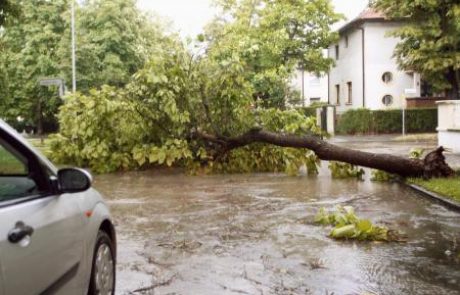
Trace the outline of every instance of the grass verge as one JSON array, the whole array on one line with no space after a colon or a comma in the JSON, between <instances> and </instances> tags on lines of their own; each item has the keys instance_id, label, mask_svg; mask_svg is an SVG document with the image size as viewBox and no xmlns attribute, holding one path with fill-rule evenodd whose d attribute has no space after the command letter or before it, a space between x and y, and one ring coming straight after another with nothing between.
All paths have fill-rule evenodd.
<instances>
[{"instance_id":1,"label":"grass verge","mask_svg":"<svg viewBox=\"0 0 460 295\"><path fill-rule=\"evenodd\" d=\"M437 133L422 133L418 134L410 134L403 136L399 136L394 138L393 141L401 142L405 142L407 141L412 142L416 142L433 141L437 141Z\"/></svg>"},{"instance_id":2,"label":"grass verge","mask_svg":"<svg viewBox=\"0 0 460 295\"><path fill-rule=\"evenodd\" d=\"M409 183L417 185L426 189L433 192L443 196L448 197L460 203L460 176L450 178L437 178L426 180L418 178L416 179L409 179Z\"/></svg>"}]
</instances>

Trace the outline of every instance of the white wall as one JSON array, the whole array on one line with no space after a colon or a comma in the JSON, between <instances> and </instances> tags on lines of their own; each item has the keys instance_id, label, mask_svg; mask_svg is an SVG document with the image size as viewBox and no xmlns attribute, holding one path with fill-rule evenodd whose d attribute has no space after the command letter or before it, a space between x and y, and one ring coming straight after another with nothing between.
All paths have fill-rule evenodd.
<instances>
[{"instance_id":1,"label":"white wall","mask_svg":"<svg viewBox=\"0 0 460 295\"><path fill-rule=\"evenodd\" d=\"M448 101L441 101L437 102L438 106L438 145L447 148L451 149L455 153L460 153L460 101L452 100Z\"/></svg>"},{"instance_id":2,"label":"white wall","mask_svg":"<svg viewBox=\"0 0 460 295\"><path fill-rule=\"evenodd\" d=\"M405 96L405 89L414 88L414 79L419 79L418 75L412 74L399 70L396 59L393 57L394 51L399 39L386 35L391 31L397 28L400 25L393 23L364 23L365 36L366 80L366 107L370 109L392 109L405 107L406 103ZM393 103L387 106L381 101L385 95L391 95L393 98ZM383 82L382 77L385 72L390 72L393 77L391 82L387 83ZM420 87L416 87L416 92L411 96L420 96ZM415 84L420 83L418 80Z\"/></svg>"},{"instance_id":3,"label":"white wall","mask_svg":"<svg viewBox=\"0 0 460 295\"><path fill-rule=\"evenodd\" d=\"M309 105L313 102L312 98L320 98L320 102L327 102L328 95L327 82L327 75L322 75L324 76L318 77L312 73L304 72L303 76L304 86L304 92L305 106ZM302 70L297 70L292 80L291 84L294 88L300 92L302 97Z\"/></svg>"},{"instance_id":4,"label":"white wall","mask_svg":"<svg viewBox=\"0 0 460 295\"><path fill-rule=\"evenodd\" d=\"M363 81L362 58L362 30L354 27L347 32L342 34L339 43L339 58L336 62L336 67L332 68L330 72L329 91L330 104L337 104L337 109L338 113L342 113L349 109L365 107L371 109L391 109L404 107L406 102L402 95L411 96L420 96L420 82L419 75L407 73L398 69L397 62L393 57L393 53L398 40L393 37L388 37L387 33L397 28L399 25L395 23L381 22L367 22L362 25L365 36L365 100L363 103ZM353 97L351 105L346 103L348 92L347 82L352 82L353 92ZM394 98L392 104L387 106L381 101L385 95L390 95ZM388 83L383 83L382 76L386 72L392 73L392 81ZM336 99L336 90L335 85L340 84L340 100L338 105ZM335 58L335 44L329 48L328 53L330 57ZM409 94L405 94L405 89L415 89L415 93ZM348 35L348 49L345 45L345 36Z\"/></svg>"},{"instance_id":5,"label":"white wall","mask_svg":"<svg viewBox=\"0 0 460 295\"><path fill-rule=\"evenodd\" d=\"M329 76L329 103L337 106L337 112L340 113L352 108L358 108L363 106L362 97L363 97L362 86L362 63L361 30L353 30L348 32L348 48L346 45L345 36L341 36L339 43L339 58L335 61L336 65L331 70ZM348 93L347 86L347 82L352 82L352 104L346 104ZM335 45L334 45L328 49L328 56L335 59ZM336 89L335 85L340 85L340 94L339 101L337 101Z\"/></svg>"}]
</instances>

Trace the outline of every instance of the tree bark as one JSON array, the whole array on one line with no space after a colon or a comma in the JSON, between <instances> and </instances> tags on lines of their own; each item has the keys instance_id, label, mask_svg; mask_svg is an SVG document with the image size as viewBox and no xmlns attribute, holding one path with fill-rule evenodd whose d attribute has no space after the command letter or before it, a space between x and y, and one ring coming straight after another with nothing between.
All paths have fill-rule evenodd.
<instances>
[{"instance_id":1,"label":"tree bark","mask_svg":"<svg viewBox=\"0 0 460 295\"><path fill-rule=\"evenodd\" d=\"M452 100L456 100L460 99L460 91L459 70L456 70L452 68L450 68L447 73L446 76L447 81L448 81L451 86L451 88L445 92L448 99Z\"/></svg>"},{"instance_id":2,"label":"tree bark","mask_svg":"<svg viewBox=\"0 0 460 295\"><path fill-rule=\"evenodd\" d=\"M350 149L331 144L314 136L309 135L301 136L279 133L270 132L255 128L237 137L227 137L211 135L200 132L195 132L195 137L206 141L211 142L220 147L220 153L225 153L231 150L254 143L264 143L271 144L282 147L305 148L313 151L322 160L345 162L354 165L377 169L381 170L404 177L423 177L427 178L438 177L447 177L452 176L454 172L445 161L443 154L444 148L440 147L430 153L423 159L411 159L389 154L379 154Z\"/></svg>"}]
</instances>

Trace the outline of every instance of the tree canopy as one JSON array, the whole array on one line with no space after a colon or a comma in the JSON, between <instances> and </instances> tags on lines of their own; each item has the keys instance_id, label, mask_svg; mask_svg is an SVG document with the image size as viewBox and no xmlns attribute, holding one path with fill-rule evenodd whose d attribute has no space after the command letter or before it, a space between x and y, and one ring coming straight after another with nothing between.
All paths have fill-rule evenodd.
<instances>
[{"instance_id":1,"label":"tree canopy","mask_svg":"<svg viewBox=\"0 0 460 295\"><path fill-rule=\"evenodd\" d=\"M436 90L443 91L447 89L446 94L450 99L460 99L460 3L456 0L428 0L418 1L406 0L402 1L384 0L374 0L373 6L384 13L386 17L403 21L404 25L393 34L401 39L394 52L399 64L404 70L412 70L421 73L424 79L432 83Z\"/></svg>"},{"instance_id":2,"label":"tree canopy","mask_svg":"<svg viewBox=\"0 0 460 295\"><path fill-rule=\"evenodd\" d=\"M120 169L130 169L154 165L185 165L193 171L207 170L232 172L253 171L285 171L296 173L301 165L307 164L312 172L316 171L316 156L305 149L289 149L262 144L254 144L235 150L228 150L196 135L201 132L230 137L246 132L255 126L260 126L274 132L283 131L295 134L321 134L313 118L308 118L299 110L280 110L285 104L290 76L299 65L317 72L326 72L332 61L322 56L322 48L336 40L336 34L331 32L330 25L340 17L333 10L329 0L301 1L244 1L221 1L222 14L208 26L205 34L199 37L202 51L190 51L178 40L160 41L161 46L150 58L143 68L135 73L132 81L124 87L106 88L70 98L60 113L61 132L53 142L54 155L58 160L91 167L97 171L104 172ZM267 94L271 102L261 107L256 105L252 96L256 93ZM281 18L283 11L288 12L289 17Z\"/></svg>"},{"instance_id":3,"label":"tree canopy","mask_svg":"<svg viewBox=\"0 0 460 295\"><path fill-rule=\"evenodd\" d=\"M19 13L19 8L18 4L14 3L13 4L11 0L4 0L0 1L0 27L4 26L7 20L11 17L17 17Z\"/></svg>"},{"instance_id":4,"label":"tree canopy","mask_svg":"<svg viewBox=\"0 0 460 295\"><path fill-rule=\"evenodd\" d=\"M167 33L164 27L153 22L135 8L135 1L90 0L78 9L78 30L79 48L77 52L80 92L67 96L58 114L60 132L51 137L52 157L59 162L89 167L98 173L127 169L138 169L155 165L184 166L193 172L218 171L222 172L285 171L293 175L305 164L310 173L316 173L319 158L366 165L373 162L392 166L399 158L352 152L329 145L319 138L324 135L317 126L315 118L305 116L302 110L288 108L290 77L298 67L317 73L327 72L333 61L323 56L323 49L336 41L337 35L331 31L331 25L342 17L333 11L330 0L299 0L281 1L247 0L217 1L223 11L199 38L202 51L191 50L174 34ZM38 79L44 77L69 77L69 0L21 1L22 18L2 32L0 43L5 53L1 55L2 69L0 83L5 83L0 108L3 117L22 116L35 122L54 117L57 107L62 103L51 89L37 85ZM434 161L428 162L407 160L393 166L406 175L420 175L435 167L429 175L452 172L444 164L442 154L437 153Z\"/></svg>"},{"instance_id":5,"label":"tree canopy","mask_svg":"<svg viewBox=\"0 0 460 295\"><path fill-rule=\"evenodd\" d=\"M25 0L15 5L22 11L19 16L8 21L8 25L0 33L0 97L0 116L15 125L17 116L24 118L26 124L42 129L42 124L47 129L56 129L56 114L62 102L58 96L56 87L48 87L39 86L38 81L43 78L63 78L68 86L71 80L70 1L66 0L47 1L43 0ZM98 88L104 85L122 87L130 81L132 75L143 67L148 58L166 38L159 22L139 11L134 0L127 1L91 0L86 2L76 8L77 22L77 85L79 92L88 93L91 88Z\"/></svg>"},{"instance_id":6,"label":"tree canopy","mask_svg":"<svg viewBox=\"0 0 460 295\"><path fill-rule=\"evenodd\" d=\"M207 51L208 56L213 59L220 60L233 56L238 56L245 68L246 78L254 87L254 96L263 100L265 106L274 107L284 107L287 99L294 95L289 87L289 80L296 69L301 68L307 71L319 74L328 72L333 60L324 56L323 50L338 39L338 35L330 29L332 25L343 17L335 12L330 1L319 0L307 1L299 0L289 1L241 0L239 1L217 1L222 11L215 20L208 25L203 39L207 41L209 45Z\"/></svg>"},{"instance_id":7,"label":"tree canopy","mask_svg":"<svg viewBox=\"0 0 460 295\"><path fill-rule=\"evenodd\" d=\"M0 61L2 88L1 92L0 109L3 118L14 120L19 116L23 117L30 124L34 124L39 130L43 128L44 121L52 122L59 103L56 89L41 87L38 83L39 78L54 77L60 76L60 62L58 54L66 24L64 16L67 10L68 4L67 0L47 1L28 1L20 2L21 14L18 18L10 20L8 25L0 35L0 41L2 53Z\"/></svg>"},{"instance_id":8,"label":"tree canopy","mask_svg":"<svg viewBox=\"0 0 460 295\"><path fill-rule=\"evenodd\" d=\"M139 10L136 6L136 0L91 0L85 2L77 8L76 28L77 50L77 85L80 92L87 93L92 88L99 88L103 85L107 85L121 87L127 84L134 73L143 67L155 46L162 43L161 24ZM61 57L62 70L67 80L70 81L71 75L71 62L69 58L70 28L68 25L64 37L64 43L69 45L62 48Z\"/></svg>"}]
</instances>

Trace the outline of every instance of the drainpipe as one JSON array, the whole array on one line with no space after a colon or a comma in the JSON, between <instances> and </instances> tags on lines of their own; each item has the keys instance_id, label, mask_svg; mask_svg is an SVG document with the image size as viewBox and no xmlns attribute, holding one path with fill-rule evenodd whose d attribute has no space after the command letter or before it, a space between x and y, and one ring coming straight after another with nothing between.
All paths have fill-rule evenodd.
<instances>
[{"instance_id":1,"label":"drainpipe","mask_svg":"<svg viewBox=\"0 0 460 295\"><path fill-rule=\"evenodd\" d=\"M359 30L361 30L362 34L362 79L363 85L362 83L363 99L363 103L362 107L365 108L366 106L366 88L365 69L365 31L364 27L360 27Z\"/></svg>"},{"instance_id":2,"label":"drainpipe","mask_svg":"<svg viewBox=\"0 0 460 295\"><path fill-rule=\"evenodd\" d=\"M332 70L332 66L331 68L330 66L329 71L327 74L327 95L328 97L327 96L328 101L327 104L330 105L330 75ZM329 47L327 51L327 55L328 59L330 57L329 52Z\"/></svg>"}]
</instances>

